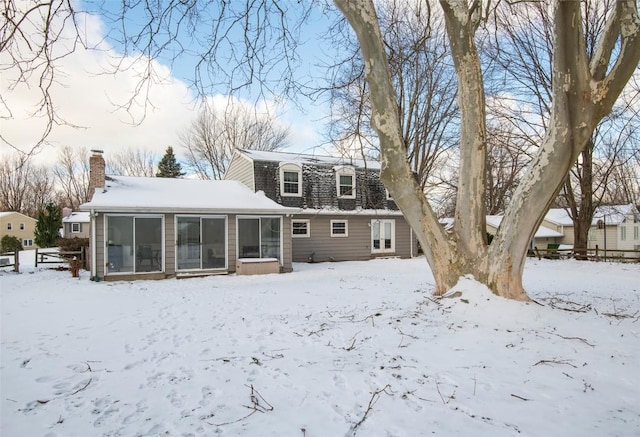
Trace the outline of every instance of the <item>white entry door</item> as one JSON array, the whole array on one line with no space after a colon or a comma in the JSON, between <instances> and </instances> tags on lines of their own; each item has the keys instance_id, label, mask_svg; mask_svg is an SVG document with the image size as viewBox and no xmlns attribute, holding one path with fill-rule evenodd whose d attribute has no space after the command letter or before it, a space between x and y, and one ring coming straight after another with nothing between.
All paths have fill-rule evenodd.
<instances>
[{"instance_id":1,"label":"white entry door","mask_svg":"<svg viewBox=\"0 0 640 437\"><path fill-rule=\"evenodd\" d=\"M395 220L391 219L373 219L371 222L371 236L372 234L371 249L371 253L395 253Z\"/></svg>"}]
</instances>

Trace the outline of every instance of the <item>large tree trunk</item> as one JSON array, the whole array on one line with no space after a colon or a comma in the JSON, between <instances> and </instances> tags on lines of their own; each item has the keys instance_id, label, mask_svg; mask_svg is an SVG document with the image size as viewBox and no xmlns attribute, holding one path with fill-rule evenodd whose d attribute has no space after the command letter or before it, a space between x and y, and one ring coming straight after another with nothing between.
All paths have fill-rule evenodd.
<instances>
[{"instance_id":1,"label":"large tree trunk","mask_svg":"<svg viewBox=\"0 0 640 437\"><path fill-rule=\"evenodd\" d=\"M539 151L517 189L491 245L487 247L485 225L485 178L486 136L483 87L479 60L473 39L479 20L479 2L474 2L470 9L464 0L441 0L458 78L459 102L461 113L461 167L454 230L450 236L444 232L410 170L402 138L395 95L390 76L384 44L373 3L369 1L334 0L357 34L364 60L366 79L370 88L373 127L379 135L382 160L382 179L421 243L436 280L435 294L440 294L453 287L462 275L470 274L500 296L522 300L529 299L522 285L522 274L529 243L566 177L572 164L585 146L599 120L608 112L639 61L637 6L633 0L621 1L616 16L611 22L612 32L624 27L623 40L618 61L607 75L590 74L582 33L579 2L558 1L554 2L555 20L555 37L553 93L554 99L550 125ZM615 39L606 38L599 49L600 57L611 57ZM594 63L594 73L602 63Z\"/></svg>"}]
</instances>

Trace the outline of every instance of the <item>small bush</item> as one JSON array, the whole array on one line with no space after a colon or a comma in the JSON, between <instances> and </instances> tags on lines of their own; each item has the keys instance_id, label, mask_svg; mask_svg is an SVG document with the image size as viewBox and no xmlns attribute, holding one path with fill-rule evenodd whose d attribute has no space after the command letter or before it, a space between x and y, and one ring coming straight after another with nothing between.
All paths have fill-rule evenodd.
<instances>
[{"instance_id":1,"label":"small bush","mask_svg":"<svg viewBox=\"0 0 640 437\"><path fill-rule=\"evenodd\" d=\"M0 252L4 253L5 252L13 252L22 251L23 247L20 240L14 236L4 235L0 241Z\"/></svg>"},{"instance_id":2,"label":"small bush","mask_svg":"<svg viewBox=\"0 0 640 437\"><path fill-rule=\"evenodd\" d=\"M69 251L80 251L84 247L89 247L89 238L82 238L74 237L72 238L60 238L57 243L60 248L60 250L64 252Z\"/></svg>"}]
</instances>

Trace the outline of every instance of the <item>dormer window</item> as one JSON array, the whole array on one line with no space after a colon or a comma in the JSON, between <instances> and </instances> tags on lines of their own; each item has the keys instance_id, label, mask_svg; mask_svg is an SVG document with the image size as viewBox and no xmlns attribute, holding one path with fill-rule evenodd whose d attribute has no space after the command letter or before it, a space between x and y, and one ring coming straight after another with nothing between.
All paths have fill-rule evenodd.
<instances>
[{"instance_id":1,"label":"dormer window","mask_svg":"<svg viewBox=\"0 0 640 437\"><path fill-rule=\"evenodd\" d=\"M352 199L356 197L355 184L355 169L351 167L335 167L336 177L336 187L338 198L348 198Z\"/></svg>"},{"instance_id":2,"label":"dormer window","mask_svg":"<svg viewBox=\"0 0 640 437\"><path fill-rule=\"evenodd\" d=\"M295 164L284 164L280 166L280 192L282 197L300 197L302 194L302 171L301 167Z\"/></svg>"}]
</instances>

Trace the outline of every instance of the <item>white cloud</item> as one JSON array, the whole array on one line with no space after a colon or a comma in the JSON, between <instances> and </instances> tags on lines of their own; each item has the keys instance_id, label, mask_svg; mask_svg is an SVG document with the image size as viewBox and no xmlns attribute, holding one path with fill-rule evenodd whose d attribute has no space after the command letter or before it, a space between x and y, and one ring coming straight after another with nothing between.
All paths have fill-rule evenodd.
<instances>
[{"instance_id":1,"label":"white cloud","mask_svg":"<svg viewBox=\"0 0 640 437\"><path fill-rule=\"evenodd\" d=\"M103 41L104 26L99 17L86 16L83 25L85 40L90 42L101 41L98 45L99 51L80 48L57 62L57 80L50 90L58 116L65 121L78 127L56 125L35 159L43 163L53 162L62 146L81 147L103 149L107 156L130 148L143 147L161 156L168 145L172 145L179 156L178 137L180 132L189 126L199 109L199 102L186 84L172 76L171 70L158 62L142 57L123 57ZM0 109L1 134L11 145L28 152L40 138L47 121L43 116L34 117L42 97L35 77L13 86L14 72L3 71L0 81L0 94L11 113L9 118L6 108ZM301 142L308 143L317 140L317 135L299 113L288 108L283 123L292 123L292 148ZM257 111L280 109L274 102L267 102L256 106ZM217 105L229 101L229 97L220 95L207 98ZM153 77L144 84L144 89L135 91L150 71ZM4 141L0 146L0 154L12 150ZM115 62L120 64L119 72L113 73ZM6 63L7 57L3 56L2 62ZM130 102L128 109L122 107ZM251 102L242 101L245 106Z\"/></svg>"},{"instance_id":2,"label":"white cloud","mask_svg":"<svg viewBox=\"0 0 640 437\"><path fill-rule=\"evenodd\" d=\"M104 149L106 153L119 151L125 148L143 146L161 154L167 146L177 143L177 132L189 123L194 113L194 98L187 86L171 76L169 69L154 61L148 62L143 58L124 58L121 65L128 67L116 73L110 74L107 66L120 56L112 50L103 46L100 51L79 48L73 53L57 62L57 79L50 90L58 116L78 128L62 125L56 125L37 159L46 160L54 159L61 146L80 146ZM39 139L46 124L46 119L41 116L35 117L42 96L34 76L11 89L11 76L3 74L0 90L7 106L11 111L11 118L2 120L2 135L11 144L24 151L29 151ZM97 38L95 33L102 28L100 21L92 17L86 21L86 28L91 35L89 39ZM146 68L152 68L155 75L136 96L136 87L140 83ZM128 111L117 106L126 104L130 99L133 104ZM9 149L8 144L2 144L2 149Z\"/></svg>"}]
</instances>

